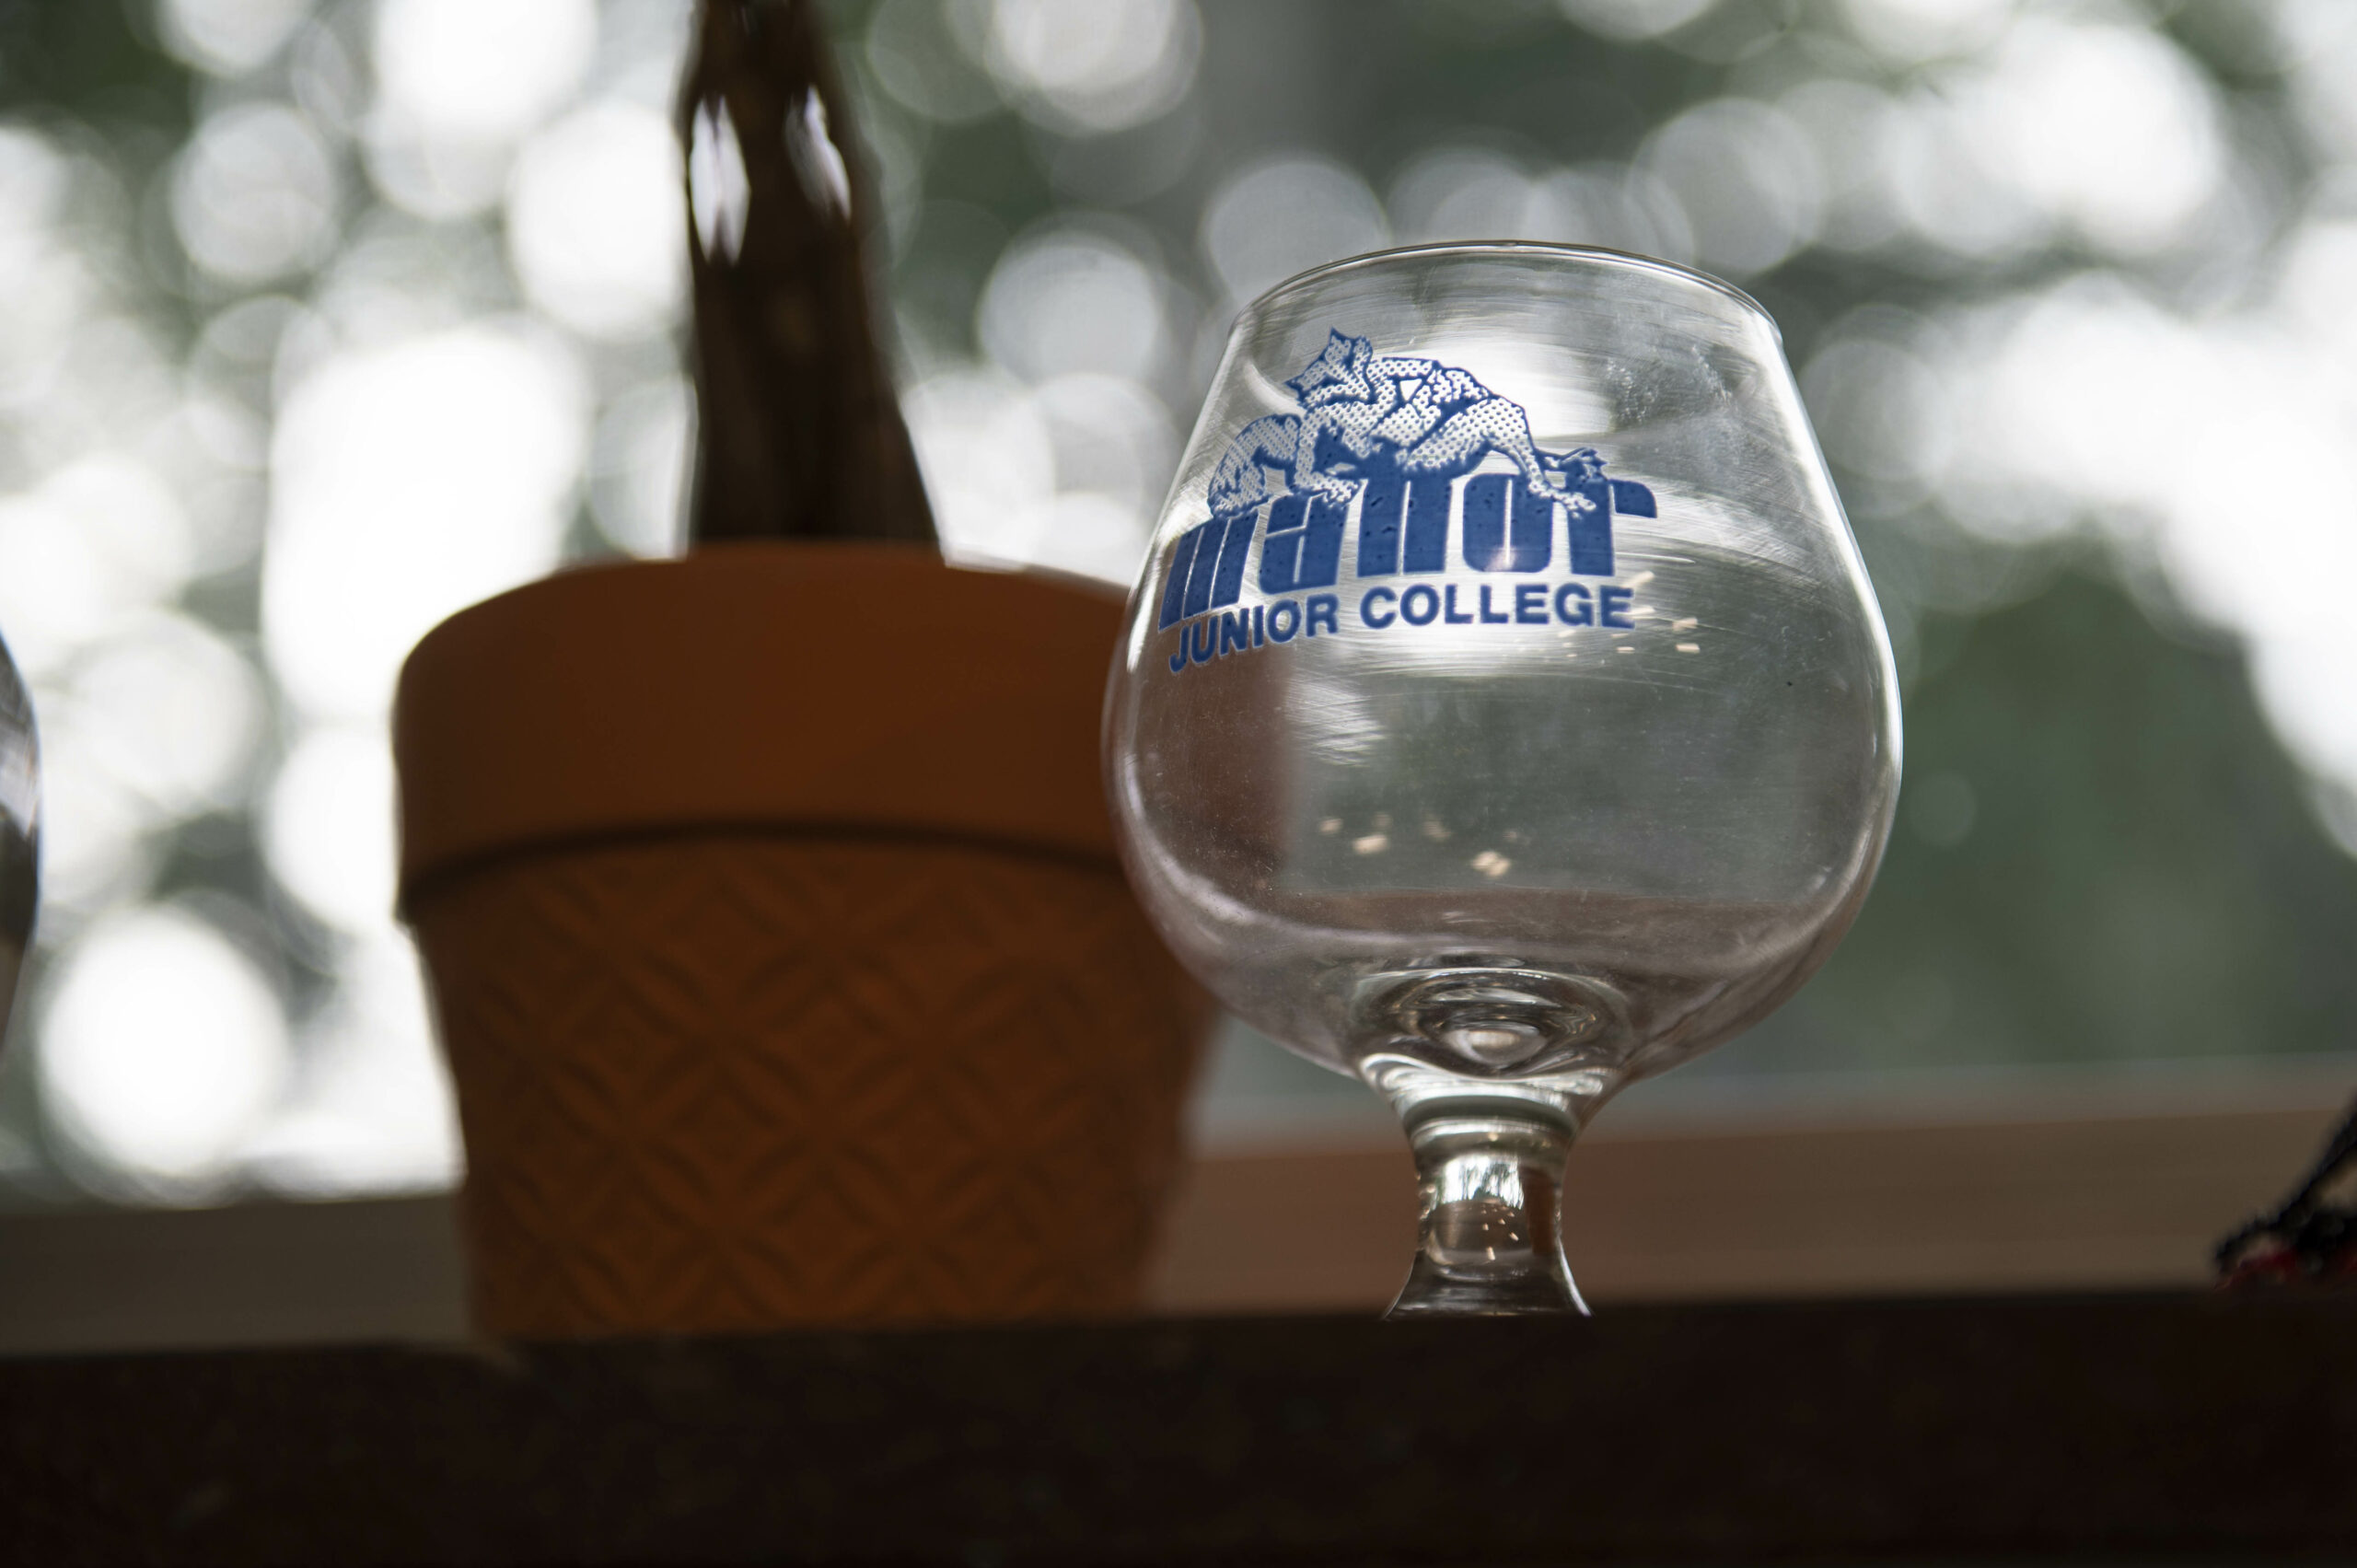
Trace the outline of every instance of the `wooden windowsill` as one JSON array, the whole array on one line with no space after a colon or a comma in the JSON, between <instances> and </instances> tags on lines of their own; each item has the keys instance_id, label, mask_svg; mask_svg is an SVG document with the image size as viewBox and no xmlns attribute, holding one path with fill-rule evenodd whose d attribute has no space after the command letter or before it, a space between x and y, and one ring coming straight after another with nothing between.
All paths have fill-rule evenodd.
<instances>
[{"instance_id":1,"label":"wooden windowsill","mask_svg":"<svg viewBox=\"0 0 2357 1568\"><path fill-rule=\"evenodd\" d=\"M1603 1120L1574 1152L1564 1191L1566 1250L1585 1293L1595 1301L2196 1286L2208 1280L2214 1242L2290 1186L2318 1148L2338 1111L2329 1104L2305 1108L1940 1120L1927 1116L1793 1122L1758 1130L1643 1126L1623 1133ZM1413 1173L1396 1135L1384 1145L1222 1155L1193 1166L1150 1291L1156 1307L1177 1312L1378 1309L1396 1290L1413 1240Z\"/></svg>"},{"instance_id":2,"label":"wooden windowsill","mask_svg":"<svg viewBox=\"0 0 2357 1568\"><path fill-rule=\"evenodd\" d=\"M2313 1156L2332 1119L2342 1081L2336 1072L2269 1101L2213 1110L2072 1101L2069 1098L1794 1113L1778 1119L1605 1118L1574 1153L1566 1191L1567 1250L1585 1294L1597 1304L1724 1298L2182 1288L2207 1281L2209 1248L2231 1226L2281 1194ZM192 1212L84 1211L0 1215L0 1354L336 1342L459 1340L465 1332L460 1267L448 1198L436 1196L355 1202L256 1204ZM1398 1287L1412 1239L1412 1179L1403 1147L1376 1119L1278 1145L1232 1138L1196 1159L1178 1191L1148 1293L1148 1310L1163 1314L1375 1313Z\"/></svg>"}]
</instances>

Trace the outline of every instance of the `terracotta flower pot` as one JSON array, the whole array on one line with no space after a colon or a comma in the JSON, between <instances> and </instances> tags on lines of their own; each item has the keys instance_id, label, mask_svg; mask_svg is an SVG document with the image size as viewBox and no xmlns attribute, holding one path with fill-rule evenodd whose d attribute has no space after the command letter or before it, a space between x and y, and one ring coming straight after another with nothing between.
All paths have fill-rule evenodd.
<instances>
[{"instance_id":1,"label":"terracotta flower pot","mask_svg":"<svg viewBox=\"0 0 2357 1568\"><path fill-rule=\"evenodd\" d=\"M1100 690L1120 613L1115 601L1051 579L957 572L915 546L737 544L680 560L567 572L464 611L425 638L404 668L394 722L401 795L403 910L419 940L457 1086L470 1166L463 1207L479 1326L509 1336L744 1329L793 1323L1109 1313L1132 1306L1177 1155L1183 1098L1205 1012L1135 906L1115 863L1096 757Z\"/></svg>"}]
</instances>

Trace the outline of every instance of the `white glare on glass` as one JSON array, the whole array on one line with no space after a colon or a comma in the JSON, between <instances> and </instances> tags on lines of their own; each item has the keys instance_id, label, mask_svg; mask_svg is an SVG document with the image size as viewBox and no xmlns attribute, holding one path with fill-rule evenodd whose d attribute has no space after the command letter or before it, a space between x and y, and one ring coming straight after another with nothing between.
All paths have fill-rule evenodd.
<instances>
[{"instance_id":1,"label":"white glare on glass","mask_svg":"<svg viewBox=\"0 0 2357 1568\"><path fill-rule=\"evenodd\" d=\"M1435 246L1336 262L1259 298L1239 319L1137 584L1107 704L1107 773L1126 870L1166 940L1231 1012L1282 1043L1378 1088L1402 1118L1422 1179L1421 1249L1394 1313L1576 1310L1559 1238L1556 1193L1572 1137L1619 1088L1716 1045L1776 1007L1822 962L1862 903L1890 825L1899 765L1896 680L1883 624L1771 320L1747 298L1700 273L1608 252L1515 244Z\"/></svg>"}]
</instances>

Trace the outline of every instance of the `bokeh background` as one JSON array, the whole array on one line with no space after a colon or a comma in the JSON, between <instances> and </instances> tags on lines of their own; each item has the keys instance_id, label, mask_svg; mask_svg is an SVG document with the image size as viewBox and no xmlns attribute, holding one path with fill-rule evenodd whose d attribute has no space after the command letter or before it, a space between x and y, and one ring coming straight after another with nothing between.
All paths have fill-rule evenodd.
<instances>
[{"instance_id":1,"label":"bokeh background","mask_svg":"<svg viewBox=\"0 0 2357 1568\"><path fill-rule=\"evenodd\" d=\"M1914 1083L2242 1077L2357 1042L2357 5L2317 0L845 0L829 6L875 185L874 240L909 417L953 552L1127 579L1236 308L1301 267L1394 242L1499 236L1600 243L1686 261L1742 283L1779 319L1892 626L1910 750L1899 829L1866 912L1825 973L1762 1028L1660 1086L1739 1104ZM409 949L392 916L388 702L401 656L441 615L573 559L674 551L696 412L679 357L688 156L671 128L686 0L18 0L0 6L0 625L37 694L48 770L41 941L0 1072L0 1201L187 1202L436 1189L461 1158ZM1303 1126L1364 1094L1232 1030L1211 1076L1203 1125Z\"/></svg>"}]
</instances>

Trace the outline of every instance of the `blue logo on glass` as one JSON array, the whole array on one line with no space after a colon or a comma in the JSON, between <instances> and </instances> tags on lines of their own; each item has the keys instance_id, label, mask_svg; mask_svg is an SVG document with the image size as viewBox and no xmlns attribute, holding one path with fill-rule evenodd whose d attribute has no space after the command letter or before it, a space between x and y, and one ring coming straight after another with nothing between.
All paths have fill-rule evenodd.
<instances>
[{"instance_id":1,"label":"blue logo on glass","mask_svg":"<svg viewBox=\"0 0 2357 1568\"><path fill-rule=\"evenodd\" d=\"M1332 331L1322 352L1288 384L1302 412L1260 417L1236 435L1213 472L1208 492L1213 516L1177 540L1159 610L1161 629L1207 615L1182 635L1173 671L1230 653L1337 629L1338 596L1314 592L1338 584L1348 527L1354 517L1358 579L1446 572L1453 521L1462 564L1483 574L1538 574L1553 564L1560 512L1572 575L1612 576L1614 516L1655 516L1654 494L1644 484L1608 477L1594 447L1554 455L1535 446L1526 412L1463 370L1426 359L1376 355L1369 340ZM1596 601L1584 585L1569 581L1553 591L1535 582L1514 585L1505 602L1492 605L1491 586L1480 586L1478 609L1457 606L1456 586L1374 587L1361 598L1361 623L1381 630L1400 621L1626 626L1627 589L1601 587ZM1255 534L1261 539L1257 585L1265 605L1237 612ZM1480 471L1493 457L1514 470Z\"/></svg>"}]
</instances>

